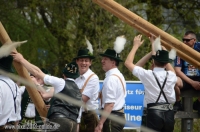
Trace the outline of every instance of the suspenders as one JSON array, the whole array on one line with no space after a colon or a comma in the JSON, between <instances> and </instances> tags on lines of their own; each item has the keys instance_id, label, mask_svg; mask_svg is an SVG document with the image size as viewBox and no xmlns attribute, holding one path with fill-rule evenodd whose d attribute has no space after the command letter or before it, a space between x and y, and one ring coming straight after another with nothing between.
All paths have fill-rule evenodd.
<instances>
[{"instance_id":1,"label":"suspenders","mask_svg":"<svg viewBox=\"0 0 200 132\"><path fill-rule=\"evenodd\" d=\"M152 72L160 89L161 90L159 95L155 103L159 103L158 102L160 98L160 97L162 93L166 101L166 103L169 103L163 90L167 80L168 74L168 72L166 72L166 76L163 84L161 88L161 86L159 82L157 77L156 76L154 72Z\"/></svg>"},{"instance_id":2,"label":"suspenders","mask_svg":"<svg viewBox=\"0 0 200 132\"><path fill-rule=\"evenodd\" d=\"M16 103L15 100L16 102L17 92L17 86L16 89L16 96L14 98L14 94L9 84L4 80L0 79L2 81L6 83L9 87L12 93L14 102L15 114L16 112ZM9 119L9 117L7 120L8 123ZM15 83L15 85L16 85L16 84Z\"/></svg>"}]
</instances>

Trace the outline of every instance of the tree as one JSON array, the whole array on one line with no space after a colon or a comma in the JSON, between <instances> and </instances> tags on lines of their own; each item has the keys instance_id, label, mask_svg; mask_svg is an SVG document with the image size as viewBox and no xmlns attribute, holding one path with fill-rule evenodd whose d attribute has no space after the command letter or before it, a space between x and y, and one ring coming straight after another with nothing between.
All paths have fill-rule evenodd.
<instances>
[{"instance_id":1,"label":"tree","mask_svg":"<svg viewBox=\"0 0 200 132\"><path fill-rule=\"evenodd\" d=\"M16 41L27 40L29 42L18 48L18 51L22 53L26 59L40 67L46 68L52 75L61 76L62 70L65 64L70 62L76 55L79 48L86 47L86 44L84 39L85 35L92 44L96 58L93 62L92 68L102 80L104 78L104 74L100 74L103 72L101 66L101 58L98 54L103 52L108 48L113 48L113 43L116 37L121 35L125 35L127 39L127 43L121 54L122 59L125 60L126 57L132 46L132 42L135 35L139 33L139 32L96 4L91 1L85 0L42 0L44 1L36 0L11 0L7 1L0 1L0 16L2 24L3 24L12 40ZM187 2L158 0L159 1L141 0L115 0L130 10L167 32L180 39L185 31L186 30L191 29L198 32L199 19L197 14L199 13L198 6L200 2L194 1L189 1ZM148 38L144 37L145 41L144 45L137 53L136 60L139 60L142 56L150 51L149 42ZM124 66L122 62L119 67L119 68L125 76L126 80L137 80ZM150 63L148 63L145 68L149 67Z\"/></svg>"}]
</instances>

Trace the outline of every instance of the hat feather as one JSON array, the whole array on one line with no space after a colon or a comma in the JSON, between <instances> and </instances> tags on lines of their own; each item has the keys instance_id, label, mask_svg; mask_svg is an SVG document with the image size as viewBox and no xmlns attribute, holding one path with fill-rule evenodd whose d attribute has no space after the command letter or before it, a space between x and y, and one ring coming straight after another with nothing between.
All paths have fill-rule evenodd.
<instances>
[{"instance_id":1,"label":"hat feather","mask_svg":"<svg viewBox=\"0 0 200 132\"><path fill-rule=\"evenodd\" d=\"M154 47L154 51L157 52L158 50L162 50L162 48L160 40L160 36L158 37L157 37L153 43Z\"/></svg>"},{"instance_id":2,"label":"hat feather","mask_svg":"<svg viewBox=\"0 0 200 132\"><path fill-rule=\"evenodd\" d=\"M85 35L86 45L87 43L87 48L92 55L93 53L93 49L91 44L87 38L86 37Z\"/></svg>"},{"instance_id":3,"label":"hat feather","mask_svg":"<svg viewBox=\"0 0 200 132\"><path fill-rule=\"evenodd\" d=\"M176 50L175 49L171 49L169 53L169 58L172 60L174 60L176 56Z\"/></svg>"},{"instance_id":4,"label":"hat feather","mask_svg":"<svg viewBox=\"0 0 200 132\"><path fill-rule=\"evenodd\" d=\"M116 53L120 54L118 53L122 53L121 52L124 48L124 46L126 42L126 38L124 36L120 36L118 37L117 37L114 43L114 51L115 49Z\"/></svg>"},{"instance_id":5,"label":"hat feather","mask_svg":"<svg viewBox=\"0 0 200 132\"><path fill-rule=\"evenodd\" d=\"M28 42L26 41L20 41L22 42L17 42L7 43L3 45L0 49L0 58L4 57L9 55L12 51L13 50L17 47L24 43Z\"/></svg>"}]
</instances>

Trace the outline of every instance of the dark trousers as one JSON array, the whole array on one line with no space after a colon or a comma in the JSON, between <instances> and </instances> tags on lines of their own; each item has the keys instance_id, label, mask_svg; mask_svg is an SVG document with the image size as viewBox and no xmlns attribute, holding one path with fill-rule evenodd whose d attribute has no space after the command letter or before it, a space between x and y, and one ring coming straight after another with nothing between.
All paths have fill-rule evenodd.
<instances>
[{"instance_id":1,"label":"dark trousers","mask_svg":"<svg viewBox=\"0 0 200 132\"><path fill-rule=\"evenodd\" d=\"M125 118L124 113L118 113L120 114L111 113L114 115L122 118L124 123L122 124L115 121L111 120L107 118L103 125L103 132L122 132L126 122Z\"/></svg>"},{"instance_id":2,"label":"dark trousers","mask_svg":"<svg viewBox=\"0 0 200 132\"><path fill-rule=\"evenodd\" d=\"M94 112L96 111L90 111L86 112L83 112L82 114L80 128L79 132L94 132L95 129L98 124L98 118L96 113Z\"/></svg>"},{"instance_id":3,"label":"dark trousers","mask_svg":"<svg viewBox=\"0 0 200 132\"><path fill-rule=\"evenodd\" d=\"M58 129L53 130L53 129L49 131L50 132L51 131L52 132L52 131L55 132L76 132L77 128L77 123L76 122L72 120L67 118L64 118L60 117L62 118L57 118L49 119L49 121L53 123L57 123L59 125L58 128Z\"/></svg>"},{"instance_id":4,"label":"dark trousers","mask_svg":"<svg viewBox=\"0 0 200 132\"><path fill-rule=\"evenodd\" d=\"M172 110L165 111L161 110L149 109L147 109L147 127L157 131L160 132L173 132L174 128L174 122L175 124L174 117L174 111Z\"/></svg>"}]
</instances>

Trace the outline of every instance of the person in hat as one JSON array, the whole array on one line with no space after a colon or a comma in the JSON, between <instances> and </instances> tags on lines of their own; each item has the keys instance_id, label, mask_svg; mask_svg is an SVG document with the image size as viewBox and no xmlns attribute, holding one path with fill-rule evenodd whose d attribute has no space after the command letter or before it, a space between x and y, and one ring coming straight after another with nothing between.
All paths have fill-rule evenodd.
<instances>
[{"instance_id":1,"label":"person in hat","mask_svg":"<svg viewBox=\"0 0 200 132\"><path fill-rule=\"evenodd\" d=\"M142 39L142 35L137 35L139 36L135 36L133 43L133 47L129 54L128 54L127 58L125 62L125 65L132 73L134 75L143 83L145 90L145 101L147 104L147 117L146 122L147 127L157 131L168 132L173 132L175 120L174 122L174 116L173 105L175 101L175 92L174 87L176 83L177 79L176 75L173 68L169 62L176 58L174 57L176 56L174 50L171 50L170 53L166 51L164 47L161 48L160 39L159 37L154 41L152 37L150 39L153 44L152 45L152 52L143 57L138 63L134 64L133 62L136 52L140 46L141 46L144 41L140 39ZM152 56L153 62L153 70L147 70L141 67L141 65L144 65ZM170 60L169 56L173 57Z\"/></svg>"},{"instance_id":2,"label":"person in hat","mask_svg":"<svg viewBox=\"0 0 200 132\"><path fill-rule=\"evenodd\" d=\"M86 105L87 108L85 109L82 108L80 112L79 117L77 120L78 123L80 123L80 127L77 128L79 132L94 132L94 130L98 123L98 117L96 113L96 111L98 108L98 100L97 100L100 87L99 86L99 79L98 77L90 68L92 64L92 59L96 58L94 57L91 49L80 49L78 52L77 57L74 58L79 68L79 71L80 75L75 81L79 88L82 94L82 100Z\"/></svg>"},{"instance_id":3,"label":"person in hat","mask_svg":"<svg viewBox=\"0 0 200 132\"><path fill-rule=\"evenodd\" d=\"M0 75L0 131L13 132L17 131L17 129L6 129L4 128L8 125L12 125L12 127L17 124L20 119L21 121L20 111L21 111L20 107L21 103L21 95L18 86L13 80L6 76L2 75ZM0 58L0 70L2 70L6 72L11 73L13 72L11 66L12 68L13 57L9 55L9 56L4 57Z\"/></svg>"},{"instance_id":4,"label":"person in hat","mask_svg":"<svg viewBox=\"0 0 200 132\"><path fill-rule=\"evenodd\" d=\"M95 132L102 132L100 131L107 132L122 132L125 124L124 108L126 93L126 83L123 74L119 71L118 66L121 61L119 53L122 51L123 46L119 49L118 50L119 46L124 45L126 41L124 37L117 37L116 42L115 40L115 45L114 49L108 49L103 53L99 55L102 56L101 64L102 62L102 69L106 72L105 75L106 76L104 80L103 81L103 86L101 92L101 98L100 96L101 102L101 109L109 114L112 114L119 117L123 120L123 123L119 123L115 121L110 119L106 116L102 115L96 128L95 127Z\"/></svg>"},{"instance_id":5,"label":"person in hat","mask_svg":"<svg viewBox=\"0 0 200 132\"><path fill-rule=\"evenodd\" d=\"M78 101L81 101L81 94L79 89L74 80L75 79L79 76L78 68L76 64L74 62L67 65L63 71L63 73L64 79L53 76L48 75L44 73L36 66L30 63L25 59L23 57L20 53L14 52L13 51L12 55L14 58L14 60L20 63L32 74L37 78L42 79L46 85L50 85L50 86L54 87L54 94L61 93L70 97ZM76 123L79 112L80 107L73 104L60 99L53 97L55 98L51 99L51 104L47 117L50 121L58 124L60 125L53 128L57 130L56 131L62 132L66 132L68 131L72 132L76 132L77 127L77 123ZM40 94L46 99L52 97L47 95L52 95L52 93L51 92L47 92L47 93Z\"/></svg>"}]
</instances>

